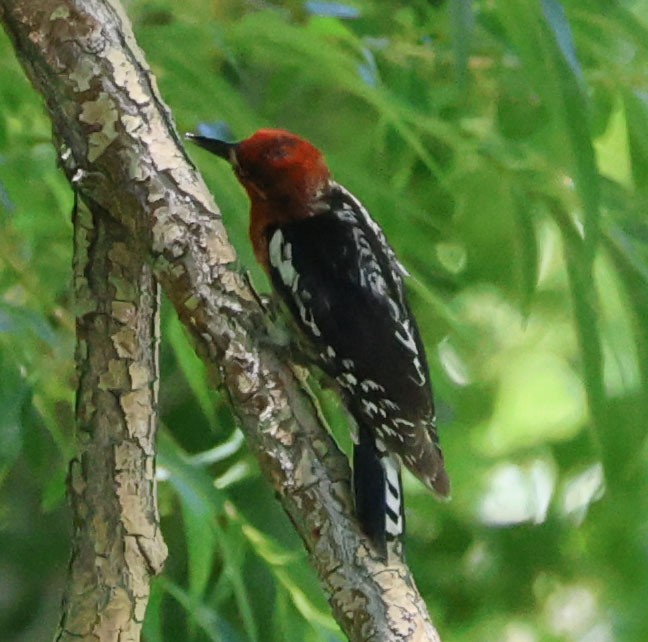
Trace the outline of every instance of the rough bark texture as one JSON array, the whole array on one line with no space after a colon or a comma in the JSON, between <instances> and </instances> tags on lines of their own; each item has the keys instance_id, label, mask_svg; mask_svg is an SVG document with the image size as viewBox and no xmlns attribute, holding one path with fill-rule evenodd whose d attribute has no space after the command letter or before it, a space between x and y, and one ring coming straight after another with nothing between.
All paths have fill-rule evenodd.
<instances>
[{"instance_id":1,"label":"rough bark texture","mask_svg":"<svg viewBox=\"0 0 648 642\"><path fill-rule=\"evenodd\" d=\"M439 641L407 566L398 561L386 566L371 556L352 518L348 465L319 421L308 395L302 391L291 370L261 339L264 335L262 315L243 278L233 269L235 254L228 241L217 208L183 150L124 14L116 2L95 0L0 0L3 22L30 79L46 101L57 139L63 142L64 168L78 191L121 223L148 258L154 273L196 342L197 349L228 390L233 406L251 448L303 540L340 626L352 641Z\"/></svg>"},{"instance_id":2,"label":"rough bark texture","mask_svg":"<svg viewBox=\"0 0 648 642\"><path fill-rule=\"evenodd\" d=\"M74 513L72 553L61 622L56 638L60 642L110 640L138 642L148 599L150 576L159 572L166 557L166 549L160 533L154 467L158 380L158 288L149 266L135 247L124 227L95 205L78 201L74 215L74 278L77 321L77 345L76 356L78 379L76 412L78 456L71 462L68 489Z\"/></svg>"}]
</instances>

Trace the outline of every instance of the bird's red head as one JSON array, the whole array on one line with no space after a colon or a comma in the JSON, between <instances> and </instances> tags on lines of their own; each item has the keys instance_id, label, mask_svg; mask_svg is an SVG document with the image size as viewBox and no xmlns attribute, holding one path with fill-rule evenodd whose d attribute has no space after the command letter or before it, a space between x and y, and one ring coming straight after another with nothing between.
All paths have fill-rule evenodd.
<instances>
[{"instance_id":1,"label":"bird's red head","mask_svg":"<svg viewBox=\"0 0 648 642\"><path fill-rule=\"evenodd\" d=\"M291 133L281 130L264 129L238 144L235 153L234 167L238 177L253 201L259 199L277 202L294 207L307 206L321 195L328 183L329 171L321 153L309 142Z\"/></svg>"},{"instance_id":2,"label":"bird's red head","mask_svg":"<svg viewBox=\"0 0 648 642\"><path fill-rule=\"evenodd\" d=\"M263 201L271 203L297 218L309 215L304 210L324 192L328 184L330 174L321 152L307 141L287 131L275 129L262 129L243 141L236 143L229 143L204 137L191 136L191 139L202 147L229 161L239 180L246 190L253 204Z\"/></svg>"},{"instance_id":3,"label":"bird's red head","mask_svg":"<svg viewBox=\"0 0 648 642\"><path fill-rule=\"evenodd\" d=\"M205 149L230 162L238 179L246 190L251 201L250 235L257 258L263 265L267 259L267 231L275 226L318 214L316 203L326 192L330 179L330 173L320 151L307 141L287 131L272 129L262 129L243 141L236 143L230 143L206 137L189 135L190 139Z\"/></svg>"}]
</instances>

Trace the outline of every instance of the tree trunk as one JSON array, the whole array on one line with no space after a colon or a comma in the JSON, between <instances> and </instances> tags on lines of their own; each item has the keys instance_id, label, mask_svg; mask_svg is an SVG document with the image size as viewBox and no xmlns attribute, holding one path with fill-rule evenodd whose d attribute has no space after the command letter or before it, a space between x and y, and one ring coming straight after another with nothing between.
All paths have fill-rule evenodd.
<instances>
[{"instance_id":1,"label":"tree trunk","mask_svg":"<svg viewBox=\"0 0 648 642\"><path fill-rule=\"evenodd\" d=\"M74 516L72 554L61 622L56 638L60 642L108 640L138 642L148 599L150 576L160 571L167 553L160 533L154 468L155 438L158 422L157 406L158 378L158 287L148 266L123 227L98 206L77 202L74 214L74 279L77 316L77 345L76 354L78 381L76 412L78 455L71 463L68 485Z\"/></svg>"}]
</instances>

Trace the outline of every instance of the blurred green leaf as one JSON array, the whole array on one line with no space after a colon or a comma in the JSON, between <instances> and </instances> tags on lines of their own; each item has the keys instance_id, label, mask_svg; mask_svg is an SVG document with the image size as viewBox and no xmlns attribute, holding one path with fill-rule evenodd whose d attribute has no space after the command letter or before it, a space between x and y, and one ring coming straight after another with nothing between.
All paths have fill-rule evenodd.
<instances>
[{"instance_id":1,"label":"blurred green leaf","mask_svg":"<svg viewBox=\"0 0 648 642\"><path fill-rule=\"evenodd\" d=\"M23 437L22 422L22 413L24 405L29 398L30 388L13 363L0 352L0 377L2 381L0 388L0 476L16 461L22 448Z\"/></svg>"},{"instance_id":2,"label":"blurred green leaf","mask_svg":"<svg viewBox=\"0 0 648 642\"><path fill-rule=\"evenodd\" d=\"M203 603L196 603L181 587L167 580L161 579L159 582L166 592L181 604L186 611L190 612L192 617L211 642L242 642L244 638L237 634L235 630L222 618L218 615L217 611Z\"/></svg>"},{"instance_id":3,"label":"blurred green leaf","mask_svg":"<svg viewBox=\"0 0 648 642\"><path fill-rule=\"evenodd\" d=\"M572 73L578 80L582 80L583 76L580 64L578 60L573 40L572 31L564 10L561 4L558 0L541 0L542 10L546 21L554 35L559 48Z\"/></svg>"},{"instance_id":4,"label":"blurred green leaf","mask_svg":"<svg viewBox=\"0 0 648 642\"><path fill-rule=\"evenodd\" d=\"M258 640L257 627L250 605L247 588L240 569L239 548L238 543L221 526L219 522L224 516L224 496L216 488L206 472L191 464L179 447L163 432L159 440L159 465L165 469L169 481L179 496L184 519L189 566L189 582L191 599L198 603L202 597L211 574L216 550L220 553L224 566L223 576L230 583L238 604L248 637L252 640Z\"/></svg>"},{"instance_id":5,"label":"blurred green leaf","mask_svg":"<svg viewBox=\"0 0 648 642\"><path fill-rule=\"evenodd\" d=\"M468 78L468 62L472 32L474 24L474 15L473 0L450 0L449 5L449 9L451 17L453 44L453 49L459 85L463 88Z\"/></svg>"},{"instance_id":6,"label":"blurred green leaf","mask_svg":"<svg viewBox=\"0 0 648 642\"><path fill-rule=\"evenodd\" d=\"M630 149L632 173L634 184L638 190L645 193L648 187L648 96L637 92L633 89L625 91L624 100L624 107L627 120L628 136L628 144Z\"/></svg>"},{"instance_id":7,"label":"blurred green leaf","mask_svg":"<svg viewBox=\"0 0 648 642\"><path fill-rule=\"evenodd\" d=\"M215 523L222 511L224 499L214 487L208 475L190 464L175 443L162 433L159 440L159 465L165 469L170 483L179 495L184 521L189 559L189 574L190 592L193 599L198 601L201 597L211 574L216 548L217 533Z\"/></svg>"},{"instance_id":8,"label":"blurred green leaf","mask_svg":"<svg viewBox=\"0 0 648 642\"><path fill-rule=\"evenodd\" d=\"M167 321L164 335L173 349L177 362L195 397L209 425L215 433L220 432L215 411L215 399L208 386L207 370L203 363L197 356L182 325L175 315L170 315Z\"/></svg>"},{"instance_id":9,"label":"blurred green leaf","mask_svg":"<svg viewBox=\"0 0 648 642\"><path fill-rule=\"evenodd\" d=\"M146 642L164 642L163 608L165 592L161 582L155 579L151 585L151 590L145 619L142 630L143 636Z\"/></svg>"},{"instance_id":10,"label":"blurred green leaf","mask_svg":"<svg viewBox=\"0 0 648 642\"><path fill-rule=\"evenodd\" d=\"M533 220L533 212L529 211L521 193L513 188L511 194L513 201L511 206L514 222L516 257L519 267L519 276L521 296L521 308L525 316L529 315L538 284L540 261L538 242Z\"/></svg>"}]
</instances>

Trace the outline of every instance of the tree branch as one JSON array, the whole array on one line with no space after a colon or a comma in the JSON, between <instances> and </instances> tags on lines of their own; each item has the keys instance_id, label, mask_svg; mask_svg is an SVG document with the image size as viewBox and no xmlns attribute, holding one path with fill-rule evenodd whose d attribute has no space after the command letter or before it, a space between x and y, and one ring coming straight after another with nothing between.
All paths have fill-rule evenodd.
<instances>
[{"instance_id":1,"label":"tree branch","mask_svg":"<svg viewBox=\"0 0 648 642\"><path fill-rule=\"evenodd\" d=\"M70 567L60 626L56 638L59 642L110 640L138 642L149 594L149 578L161 570L167 551L160 532L154 467L155 439L158 423L157 405L158 381L158 287L147 264L122 226L95 204L78 201L74 214L74 278L77 319L77 361L78 383L76 413L78 456L71 462L68 489L75 517Z\"/></svg>"},{"instance_id":2,"label":"tree branch","mask_svg":"<svg viewBox=\"0 0 648 642\"><path fill-rule=\"evenodd\" d=\"M196 343L197 350L223 382L251 448L303 540L331 604L335 618L351 640L439 641L407 566L398 561L387 566L372 557L352 517L347 463L320 422L308 396L302 391L289 366L259 339L264 334L262 314L245 282L233 268L235 253L228 241L218 210L186 155L121 8L115 2L96 0L0 0L3 22L29 78L46 101L57 139L63 142L64 169L83 197L90 199L122 224L148 258L156 276Z\"/></svg>"}]
</instances>

